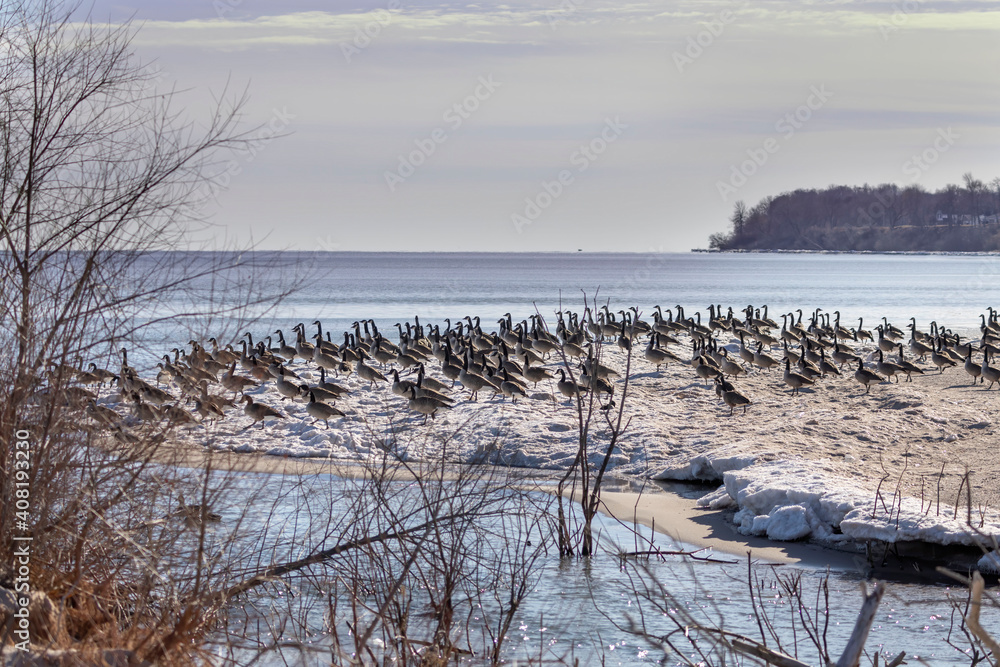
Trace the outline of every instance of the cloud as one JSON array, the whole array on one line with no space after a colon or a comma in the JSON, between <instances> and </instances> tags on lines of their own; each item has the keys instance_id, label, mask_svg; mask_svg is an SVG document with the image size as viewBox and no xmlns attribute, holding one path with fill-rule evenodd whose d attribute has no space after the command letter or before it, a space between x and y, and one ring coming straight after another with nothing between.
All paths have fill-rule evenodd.
<instances>
[{"instance_id":1,"label":"cloud","mask_svg":"<svg viewBox=\"0 0 1000 667\"><path fill-rule=\"evenodd\" d=\"M574 168L572 156L601 130L606 118L620 116L629 131L585 171L530 231L543 249L557 249L564 238L592 235L582 245L641 251L639 237L678 251L702 244L709 233L725 229L729 206L721 203L714 184L776 131L775 122L804 103L812 85L827 85L834 95L738 195L750 201L796 187L902 179L899 165L941 127L954 126L963 139L925 178L927 188L958 179L965 170L989 176L1000 141L994 88L984 85L983 73L1000 66L994 42L1000 16L993 3L916 0L885 1L699 0L613 3L603 0L510 0L504 5L444 5L427 0L402 0L398 10L379 0L351 12L329 10L329 5L295 0L283 14L250 16L247 3L219 16L160 16L144 22L135 40L144 57L152 56L183 85L218 86L218 76L251 80L251 120L285 107L296 116L289 134L249 162L220 201L219 221L238 226L252 223L258 231L280 219L283 239L310 238L337 223L345 248L392 247L393 239L421 221L470 233L451 238L458 248L477 243L477 230L509 230L511 214L563 169ZM447 134L412 177L390 193L383 177L441 127ZM494 75L502 86L457 128L444 115L474 92L480 76ZM681 73L672 56L718 23L727 11L725 27ZM370 44L348 60L341 50L367 33ZM501 233L490 248L505 251L514 241ZM613 219L617 233L606 240L599 230Z\"/></svg>"}]
</instances>

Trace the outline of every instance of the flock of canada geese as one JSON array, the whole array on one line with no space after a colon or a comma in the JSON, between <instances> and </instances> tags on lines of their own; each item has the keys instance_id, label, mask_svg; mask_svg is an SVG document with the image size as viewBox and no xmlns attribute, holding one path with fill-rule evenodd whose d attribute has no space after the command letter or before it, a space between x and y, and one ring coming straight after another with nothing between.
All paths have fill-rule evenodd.
<instances>
[{"instance_id":1,"label":"flock of canada geese","mask_svg":"<svg viewBox=\"0 0 1000 667\"><path fill-rule=\"evenodd\" d=\"M689 318L681 306L665 310L657 305L647 321L636 308L612 312L608 307L556 313L555 328L549 329L537 315L516 323L507 313L488 334L477 316L426 326L418 320L396 324L397 342L386 339L373 320L358 321L335 342L319 321L294 326L288 339L281 329L259 341L248 332L236 344L223 346L214 338L164 356L154 381L142 380L123 349L117 374L91 364L88 370L74 369L77 398L85 400L87 415L127 439L122 423L167 424L168 428L195 423L213 424L240 406L253 425L288 418L278 401L306 402L305 412L316 423L346 416L336 404L353 390L343 383L351 375L357 376L353 391L378 390L379 384L406 400L407 408L427 419L463 400L477 401L481 395L515 402L542 387L532 398L571 399L591 391L610 410L622 373L606 363L612 345L633 356L632 370L645 363L658 370L667 363L688 366L733 411L753 403L735 384L753 370L782 370L782 381L794 395L823 377L851 373L867 394L874 383L912 381L912 376L962 366L973 384L980 380L988 390L1000 382L1000 369L989 364L1000 352L1000 324L992 307L981 318L981 338L974 343L932 322L929 331L921 331L913 318L904 332L883 318L873 329L841 326L840 314L814 311L805 323L802 310L780 315L781 324L769 317L767 308L748 306L738 313L712 304L703 323L700 311ZM119 407L130 411L128 416L97 402L97 395L85 387L117 386ZM262 385L272 386L279 395L268 403L256 401L248 391Z\"/></svg>"}]
</instances>

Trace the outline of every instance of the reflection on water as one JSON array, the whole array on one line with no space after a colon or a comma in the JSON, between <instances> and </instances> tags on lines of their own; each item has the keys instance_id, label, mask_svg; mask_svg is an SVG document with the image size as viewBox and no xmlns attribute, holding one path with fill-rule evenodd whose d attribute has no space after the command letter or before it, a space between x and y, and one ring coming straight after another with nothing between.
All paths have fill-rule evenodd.
<instances>
[{"instance_id":1,"label":"reflection on water","mask_svg":"<svg viewBox=\"0 0 1000 667\"><path fill-rule=\"evenodd\" d=\"M619 558L622 553L660 549L675 551L692 551L642 527L638 535L617 522L600 517L596 526L603 552L590 560L560 559L551 535L517 533L521 522L501 527L502 516L483 528L492 536L514 541L546 541L531 579L534 585L508 631L503 656L506 664L536 662L635 665L684 663L675 655L665 659L662 650L629 630L641 628L653 637L667 637L695 663L706 657L697 651L711 645L704 637L696 647L684 639L682 627L694 623L758 639L764 627L767 644L793 654L809 664L822 664L812 639L803 629L803 618L826 637L818 636L836 658L848 639L861 603L858 574L821 571L755 563L748 572L747 560L720 554L714 561L698 561L678 555L655 558ZM891 658L904 649L911 661L921 656L932 664L968 664L968 657L944 643L950 632L958 647L948 596L964 599L964 590L935 585L891 583L867 642L870 653L878 651ZM330 512L348 514L339 504L356 495L348 492L355 482L325 475L299 488L265 475L240 475L227 496L230 506L222 509L224 526L246 510L248 527L270 526L272 547L279 551L323 528L327 510L305 517L303 509L324 507L326 501L316 498L324 489L333 501ZM329 595L346 593L342 578L325 576L295 581L290 589L279 586L272 610L257 604L248 616L238 615L240 627L249 633L269 631L289 604L281 594L297 599L306 612L310 651L271 655L260 664L329 664L331 637ZM469 624L456 643L475 652L462 658L465 664L480 664L490 638L474 626L482 619L496 619L487 596L467 600L456 594L454 604ZM342 616L332 626L347 642L351 633ZM986 609L983 622L996 624L997 609ZM534 494L539 508L551 500L548 494ZM415 637L421 636L419 614L411 625ZM248 511L245 495L255 498ZM377 578L368 585L379 587Z\"/></svg>"}]
</instances>

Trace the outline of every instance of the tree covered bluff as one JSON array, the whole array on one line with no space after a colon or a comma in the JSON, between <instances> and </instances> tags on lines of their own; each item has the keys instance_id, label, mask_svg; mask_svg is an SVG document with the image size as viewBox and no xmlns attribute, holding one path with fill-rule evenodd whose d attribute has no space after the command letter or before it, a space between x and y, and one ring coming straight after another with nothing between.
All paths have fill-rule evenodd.
<instances>
[{"instance_id":1,"label":"tree covered bluff","mask_svg":"<svg viewBox=\"0 0 1000 667\"><path fill-rule=\"evenodd\" d=\"M966 172L961 185L950 184L932 193L915 184L903 187L893 184L851 186L837 185L822 189L801 189L766 197L750 208L743 200L735 202L729 232L709 236L709 248L720 250L904 251L934 251L949 252L1000 251L1000 176L986 183Z\"/></svg>"}]
</instances>

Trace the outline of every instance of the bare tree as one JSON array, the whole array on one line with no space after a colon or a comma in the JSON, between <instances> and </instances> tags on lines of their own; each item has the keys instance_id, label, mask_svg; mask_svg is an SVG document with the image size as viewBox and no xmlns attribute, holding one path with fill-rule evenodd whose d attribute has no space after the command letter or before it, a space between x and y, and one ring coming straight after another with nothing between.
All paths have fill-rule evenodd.
<instances>
[{"instance_id":1,"label":"bare tree","mask_svg":"<svg viewBox=\"0 0 1000 667\"><path fill-rule=\"evenodd\" d=\"M966 172L963 176L963 181L966 186L966 191L968 195L970 204L970 210L973 220L973 224L978 224L980 217L980 196L984 190L984 185L982 181L974 178L971 172Z\"/></svg>"},{"instance_id":2,"label":"bare tree","mask_svg":"<svg viewBox=\"0 0 1000 667\"><path fill-rule=\"evenodd\" d=\"M6 2L0 7L0 320L0 342L8 352L0 362L0 486L5 508L0 517L2 563L11 563L14 537L31 543L31 590L47 593L65 613L62 623L70 641L133 647L151 658L188 652L190 638L204 632L213 616L188 608L175 617L170 606L152 602L157 559L191 536L184 519L198 520L181 507L181 521L163 519L178 508L175 494L182 488L208 505L220 488L210 473L197 477L177 470L166 474L158 464L168 461L162 445L172 435L172 422L131 432L118 412L96 404L93 388L110 378L84 370L86 360L105 365L122 342L139 340L150 326L168 317L183 316L192 300L208 305L215 294L215 313L247 311L275 302L277 294L241 279L252 273L252 264L238 251L204 254L164 252L188 248L189 233L200 223L199 206L211 196L210 180L220 172L223 155L251 138L238 124L245 97L226 94L206 118L188 118L179 110L175 91L159 91L155 75L131 53L132 28L71 20L77 7L57 0ZM204 529L185 552L196 554L194 578L184 578L184 595L204 589L201 573L211 566ZM148 556L139 566L127 554L134 549ZM111 372L120 377L126 360L116 358ZM14 454L22 446L27 466L17 467ZM240 289L218 290L225 281L241 281ZM11 498L23 500L19 515Z\"/></svg>"},{"instance_id":3,"label":"bare tree","mask_svg":"<svg viewBox=\"0 0 1000 667\"><path fill-rule=\"evenodd\" d=\"M589 378L585 391L578 391L571 399L577 423L577 449L574 459L561 478L557 486L558 538L560 555L589 557L595 554L596 548L593 532L593 522L601 508L601 489L611 461L631 421L625 414L631 373L632 343L637 334L624 320L621 324L620 344L627 349L624 373L620 394L614 398L616 388L610 380L619 373L603 365L602 336L597 336L590 342L588 356L583 366ZM570 512L566 509L567 496L580 502L582 518L580 526L576 530ZM564 370L571 383L577 384L577 377L564 350L559 349ZM602 406L598 398L603 390L608 393L608 402ZM584 293L584 301L588 311L592 305L594 311L598 311L596 297L589 306ZM607 320L602 320L605 326L609 326Z\"/></svg>"},{"instance_id":4,"label":"bare tree","mask_svg":"<svg viewBox=\"0 0 1000 667\"><path fill-rule=\"evenodd\" d=\"M744 200L740 200L735 203L733 212L730 217L730 221L733 225L733 233L738 237L742 236L745 224L749 215L749 210Z\"/></svg>"}]
</instances>

